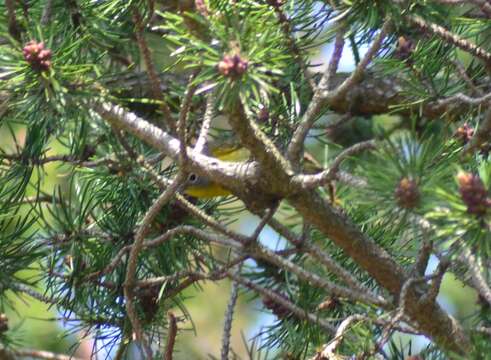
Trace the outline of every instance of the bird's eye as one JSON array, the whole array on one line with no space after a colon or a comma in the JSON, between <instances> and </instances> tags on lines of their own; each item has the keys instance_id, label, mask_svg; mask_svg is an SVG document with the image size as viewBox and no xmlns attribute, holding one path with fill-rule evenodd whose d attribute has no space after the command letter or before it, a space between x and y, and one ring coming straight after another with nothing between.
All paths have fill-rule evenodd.
<instances>
[{"instance_id":1,"label":"bird's eye","mask_svg":"<svg viewBox=\"0 0 491 360\"><path fill-rule=\"evenodd\" d=\"M188 180L188 181L193 183L196 182L197 178L197 175L193 173L189 175Z\"/></svg>"}]
</instances>

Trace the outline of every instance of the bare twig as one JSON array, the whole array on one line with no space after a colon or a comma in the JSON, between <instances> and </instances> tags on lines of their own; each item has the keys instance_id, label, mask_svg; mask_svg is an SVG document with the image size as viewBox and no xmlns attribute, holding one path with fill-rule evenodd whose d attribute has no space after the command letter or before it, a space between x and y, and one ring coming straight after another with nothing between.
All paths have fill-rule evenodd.
<instances>
[{"instance_id":1,"label":"bare twig","mask_svg":"<svg viewBox=\"0 0 491 360\"><path fill-rule=\"evenodd\" d=\"M164 98L161 90L162 88L161 83L153 62L151 51L147 44L144 34L144 25L139 12L136 7L133 10L133 20L136 26L136 30L135 34L139 48L145 63L147 73L150 81L153 97L159 101L159 105L164 117L165 124L171 132L175 132L176 128L172 116L171 111Z\"/></svg>"},{"instance_id":2,"label":"bare twig","mask_svg":"<svg viewBox=\"0 0 491 360\"><path fill-rule=\"evenodd\" d=\"M308 71L308 65L305 60L302 53L299 48L297 44L293 33L291 24L284 11L282 11L281 6L279 2L272 2L274 3L273 7L278 19L279 23L284 34L287 40L288 46L292 55L296 61L309 85L314 92L316 88L315 82L312 76Z\"/></svg>"},{"instance_id":3,"label":"bare twig","mask_svg":"<svg viewBox=\"0 0 491 360\"><path fill-rule=\"evenodd\" d=\"M373 296L369 293L361 292L355 289L350 289L346 287L338 285L332 282L320 277L316 274L305 270L292 262L277 255L273 252L256 243L253 247L248 247L247 250L251 256L260 258L279 267L289 271L306 281L317 287L324 289L329 293L341 297L345 297L355 301L375 304L385 308L391 307L383 298L377 296Z\"/></svg>"},{"instance_id":4,"label":"bare twig","mask_svg":"<svg viewBox=\"0 0 491 360\"><path fill-rule=\"evenodd\" d=\"M127 313L133 327L137 341L141 343L145 351L148 358L152 358L151 350L143 337L141 325L133 303L133 291L135 280L138 261L138 256L142 248L145 236L150 229L151 224L162 208L171 198L182 184L184 180L184 173L179 172L172 184L161 194L149 209L145 215L139 228L136 234L134 243L129 255L128 264L124 288L124 292L126 303L126 307Z\"/></svg>"},{"instance_id":5,"label":"bare twig","mask_svg":"<svg viewBox=\"0 0 491 360\"><path fill-rule=\"evenodd\" d=\"M486 280L481 272L481 265L478 260L467 247L464 243L461 247L461 258L464 263L467 264L471 277L472 283L483 299L485 299L488 304L491 305L491 289Z\"/></svg>"},{"instance_id":6,"label":"bare twig","mask_svg":"<svg viewBox=\"0 0 491 360\"><path fill-rule=\"evenodd\" d=\"M40 22L42 24L41 25L45 26L49 24L51 20L52 13L53 7L53 0L47 0L44 6Z\"/></svg>"},{"instance_id":7,"label":"bare twig","mask_svg":"<svg viewBox=\"0 0 491 360\"><path fill-rule=\"evenodd\" d=\"M484 95L482 91L477 87L467 73L465 68L463 64L458 60L453 60L452 63L455 67L459 76L463 80L476 96L482 96Z\"/></svg>"},{"instance_id":8,"label":"bare twig","mask_svg":"<svg viewBox=\"0 0 491 360\"><path fill-rule=\"evenodd\" d=\"M430 303L435 301L439 293L442 281L446 271L450 264L448 259L441 259L435 272L432 276L433 277L432 282L430 288L420 300L423 303Z\"/></svg>"},{"instance_id":9,"label":"bare twig","mask_svg":"<svg viewBox=\"0 0 491 360\"><path fill-rule=\"evenodd\" d=\"M229 360L230 343L232 326L233 317L238 297L239 291L239 285L236 281L232 282L232 287L229 300L225 314L224 324L223 328L222 337L221 360ZM238 267L236 271L238 276L240 273L240 267Z\"/></svg>"},{"instance_id":10,"label":"bare twig","mask_svg":"<svg viewBox=\"0 0 491 360\"><path fill-rule=\"evenodd\" d=\"M201 128L199 135L194 148L194 151L198 153L203 153L206 147L208 135L212 120L214 116L215 110L215 101L216 101L214 92L210 91L207 95L206 100L206 107Z\"/></svg>"},{"instance_id":11,"label":"bare twig","mask_svg":"<svg viewBox=\"0 0 491 360\"><path fill-rule=\"evenodd\" d=\"M336 178L337 172L338 174L340 164L347 158L362 151L369 149L374 149L376 146L376 142L372 140L362 142L358 143L344 150L335 158L330 167L330 168L319 173L314 175L298 175L294 177L292 181L298 181L304 187L308 189L316 188L316 187L324 185L328 182Z\"/></svg>"},{"instance_id":12,"label":"bare twig","mask_svg":"<svg viewBox=\"0 0 491 360\"><path fill-rule=\"evenodd\" d=\"M297 164L299 160L303 148L303 144L308 133L327 103L334 100L342 97L356 84L360 82L367 67L379 50L390 28L390 22L386 20L380 32L375 39L365 55L353 72L346 80L333 90L323 88L322 84L325 83L324 87L327 86L327 79L331 76L328 67L328 72L324 75L325 79L323 82L322 78L318 89L301 120L301 121L293 136L288 149L288 157L293 164Z\"/></svg>"},{"instance_id":13,"label":"bare twig","mask_svg":"<svg viewBox=\"0 0 491 360\"><path fill-rule=\"evenodd\" d=\"M335 332L335 328L324 320L313 314L297 306L283 296L279 295L273 291L260 286L249 280L243 277L239 276L232 271L228 271L227 276L246 287L268 298L289 310L295 316L300 319L308 321L314 324L318 324L322 329L329 333L334 334Z\"/></svg>"},{"instance_id":14,"label":"bare twig","mask_svg":"<svg viewBox=\"0 0 491 360\"><path fill-rule=\"evenodd\" d=\"M13 354L19 357L28 358L40 359L49 360L82 360L82 359L72 356L53 353L48 351L34 350L23 349L13 350Z\"/></svg>"},{"instance_id":15,"label":"bare twig","mask_svg":"<svg viewBox=\"0 0 491 360\"><path fill-rule=\"evenodd\" d=\"M173 358L174 347L178 329L177 326L177 321L175 315L171 312L169 311L167 315L168 315L168 321L169 321L167 337L167 343L164 356L164 360L172 360Z\"/></svg>"},{"instance_id":16,"label":"bare twig","mask_svg":"<svg viewBox=\"0 0 491 360\"><path fill-rule=\"evenodd\" d=\"M468 40L464 39L441 26L436 24L427 22L422 17L411 15L406 17L409 21L409 22L417 27L424 32L428 32L439 37L444 41L457 47L463 50L488 63L491 61L491 54L483 49L472 42Z\"/></svg>"},{"instance_id":17,"label":"bare twig","mask_svg":"<svg viewBox=\"0 0 491 360\"><path fill-rule=\"evenodd\" d=\"M12 283L8 285L10 289L24 293L37 300L42 302L46 304L49 304L56 305L60 303L54 299L51 298L42 294L31 288L30 287L20 283Z\"/></svg>"},{"instance_id":18,"label":"bare twig","mask_svg":"<svg viewBox=\"0 0 491 360\"><path fill-rule=\"evenodd\" d=\"M464 153L467 154L471 153L472 151L480 148L484 143L488 142L491 132L491 109L487 109L483 116L483 118L479 125L477 130L471 139L468 143L464 148Z\"/></svg>"},{"instance_id":19,"label":"bare twig","mask_svg":"<svg viewBox=\"0 0 491 360\"><path fill-rule=\"evenodd\" d=\"M8 25L8 29L9 33L12 37L18 41L21 41L21 31L19 27L19 24L16 17L15 6L14 0L5 0L5 4L7 11Z\"/></svg>"},{"instance_id":20,"label":"bare twig","mask_svg":"<svg viewBox=\"0 0 491 360\"><path fill-rule=\"evenodd\" d=\"M195 76L194 74L190 76L183 101L182 100L178 121L178 136L180 143L179 159L181 167L185 167L187 163L188 159L187 155L186 132L186 126L187 120L189 116L189 111L192 103L192 99L197 88L197 87L193 82Z\"/></svg>"},{"instance_id":21,"label":"bare twig","mask_svg":"<svg viewBox=\"0 0 491 360\"><path fill-rule=\"evenodd\" d=\"M271 219L268 224L283 237L296 246L298 246L304 251L317 260L335 275L339 276L339 278L349 286L357 290L362 293L369 294L373 298L377 298L377 295L373 294L371 290L361 284L351 272L345 269L340 265L325 251L315 244L299 237L294 234L285 226L274 219Z\"/></svg>"},{"instance_id":22,"label":"bare twig","mask_svg":"<svg viewBox=\"0 0 491 360\"><path fill-rule=\"evenodd\" d=\"M326 345L320 354L320 359L335 359L336 357L335 352L340 345L345 336L345 334L353 323L366 320L366 316L355 314L350 316L349 316L341 322L337 329L334 337L329 344Z\"/></svg>"}]
</instances>

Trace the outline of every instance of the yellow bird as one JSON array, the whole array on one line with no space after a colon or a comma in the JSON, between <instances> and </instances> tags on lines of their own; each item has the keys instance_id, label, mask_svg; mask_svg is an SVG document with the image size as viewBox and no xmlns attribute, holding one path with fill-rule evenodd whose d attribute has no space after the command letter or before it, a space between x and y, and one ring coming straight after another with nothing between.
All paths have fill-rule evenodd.
<instances>
[{"instance_id":1,"label":"yellow bird","mask_svg":"<svg viewBox=\"0 0 491 360\"><path fill-rule=\"evenodd\" d=\"M197 198L212 198L214 197L231 195L231 191L223 187L217 183L193 173L188 176L188 185L184 191L186 194ZM222 143L218 144L216 143L208 146L209 150L205 152L208 155L212 156L222 161L234 162L247 161L250 157L250 152L239 144Z\"/></svg>"},{"instance_id":2,"label":"yellow bird","mask_svg":"<svg viewBox=\"0 0 491 360\"><path fill-rule=\"evenodd\" d=\"M231 195L231 191L225 188L219 184L197 174L191 173L188 178L188 184L184 190L186 194L196 198L211 198ZM205 153L222 161L235 162L245 161L250 159L250 152L240 144L237 142L233 143L235 138L225 142L222 140L221 142L217 141L207 146L208 148ZM304 158L304 171L307 173L315 173L322 170L322 166L317 162L313 156L308 153L305 153ZM329 195L333 198L333 193Z\"/></svg>"}]
</instances>

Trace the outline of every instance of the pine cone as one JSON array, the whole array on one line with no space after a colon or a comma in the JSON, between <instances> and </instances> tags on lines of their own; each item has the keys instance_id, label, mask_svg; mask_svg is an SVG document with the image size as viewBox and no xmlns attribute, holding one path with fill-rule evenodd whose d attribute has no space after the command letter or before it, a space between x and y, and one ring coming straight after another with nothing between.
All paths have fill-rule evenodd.
<instances>
[{"instance_id":1,"label":"pine cone","mask_svg":"<svg viewBox=\"0 0 491 360\"><path fill-rule=\"evenodd\" d=\"M31 66L34 70L41 71L45 71L49 69L51 65L51 56L52 54L50 49L44 49L44 42L36 42L35 40L31 40L24 46L23 50L23 54L25 59Z\"/></svg>"},{"instance_id":2,"label":"pine cone","mask_svg":"<svg viewBox=\"0 0 491 360\"><path fill-rule=\"evenodd\" d=\"M237 54L233 55L225 55L218 65L218 69L221 74L227 77L235 78L239 78L247 71L248 65L248 61L242 58Z\"/></svg>"},{"instance_id":3,"label":"pine cone","mask_svg":"<svg viewBox=\"0 0 491 360\"><path fill-rule=\"evenodd\" d=\"M413 41L401 35L398 39L398 45L394 55L395 55L395 57L401 60L406 60L411 56L414 51L415 46Z\"/></svg>"},{"instance_id":4,"label":"pine cone","mask_svg":"<svg viewBox=\"0 0 491 360\"><path fill-rule=\"evenodd\" d=\"M466 123L463 124L463 125L458 128L454 136L464 144L468 143L472 137L474 133L474 129L471 127Z\"/></svg>"},{"instance_id":5,"label":"pine cone","mask_svg":"<svg viewBox=\"0 0 491 360\"><path fill-rule=\"evenodd\" d=\"M491 202L488 196L488 192L479 176L474 174L468 173L460 173L457 177L459 185L459 190L461 197L463 201L467 206L467 213L474 214L480 216L484 215L487 211L487 209L491 206Z\"/></svg>"},{"instance_id":6,"label":"pine cone","mask_svg":"<svg viewBox=\"0 0 491 360\"><path fill-rule=\"evenodd\" d=\"M263 297L262 301L263 301L264 306L280 319L284 318L290 314L290 310L269 297ZM282 297L286 299L288 298L284 295L279 295Z\"/></svg>"},{"instance_id":7,"label":"pine cone","mask_svg":"<svg viewBox=\"0 0 491 360\"><path fill-rule=\"evenodd\" d=\"M394 196L395 196L397 204L401 207L406 209L410 209L415 207L419 204L420 198L420 194L417 183L412 179L404 177L399 182L395 190Z\"/></svg>"}]
</instances>

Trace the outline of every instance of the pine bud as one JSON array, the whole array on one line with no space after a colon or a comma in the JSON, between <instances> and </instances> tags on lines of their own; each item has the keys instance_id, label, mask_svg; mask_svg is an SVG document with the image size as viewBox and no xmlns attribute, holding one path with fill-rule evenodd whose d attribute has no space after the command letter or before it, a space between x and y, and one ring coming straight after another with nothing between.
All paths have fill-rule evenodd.
<instances>
[{"instance_id":1,"label":"pine bud","mask_svg":"<svg viewBox=\"0 0 491 360\"><path fill-rule=\"evenodd\" d=\"M264 306L280 319L284 318L290 314L290 310L277 302L273 299L269 297L263 297L262 301L263 301ZM286 299L287 299L287 297L283 295L279 295L282 297Z\"/></svg>"},{"instance_id":2,"label":"pine bud","mask_svg":"<svg viewBox=\"0 0 491 360\"><path fill-rule=\"evenodd\" d=\"M405 360L423 360L423 358L418 355L413 355L415 356L410 356L405 358Z\"/></svg>"},{"instance_id":3,"label":"pine bud","mask_svg":"<svg viewBox=\"0 0 491 360\"><path fill-rule=\"evenodd\" d=\"M248 65L248 61L242 58L237 54L233 55L225 55L218 65L218 69L221 74L228 77L235 78L239 78L247 71Z\"/></svg>"},{"instance_id":4,"label":"pine bud","mask_svg":"<svg viewBox=\"0 0 491 360\"><path fill-rule=\"evenodd\" d=\"M195 0L194 3L194 4L196 7L196 9L202 16L207 17L211 14L208 12L208 8L206 5L205 0Z\"/></svg>"},{"instance_id":5,"label":"pine bud","mask_svg":"<svg viewBox=\"0 0 491 360\"><path fill-rule=\"evenodd\" d=\"M395 53L395 57L401 60L406 60L411 56L414 51L414 45L413 41L401 35L398 39L398 44Z\"/></svg>"},{"instance_id":6,"label":"pine bud","mask_svg":"<svg viewBox=\"0 0 491 360\"><path fill-rule=\"evenodd\" d=\"M464 144L468 143L472 137L474 133L474 129L471 127L466 123L463 124L463 125L458 128L454 136Z\"/></svg>"},{"instance_id":7,"label":"pine bud","mask_svg":"<svg viewBox=\"0 0 491 360\"><path fill-rule=\"evenodd\" d=\"M209 16L209 12L205 2L204 0L195 0L195 5L196 9L203 17L207 17Z\"/></svg>"},{"instance_id":8,"label":"pine bud","mask_svg":"<svg viewBox=\"0 0 491 360\"><path fill-rule=\"evenodd\" d=\"M281 7L283 4L284 6L285 0L267 0L267 2L269 5L274 7L277 8Z\"/></svg>"},{"instance_id":9,"label":"pine bud","mask_svg":"<svg viewBox=\"0 0 491 360\"><path fill-rule=\"evenodd\" d=\"M479 176L469 173L463 172L458 174L457 178L459 186L459 190L461 197L463 201L467 206L467 213L474 214L480 216L484 215L487 211L487 209L491 206L491 202L488 196L488 192Z\"/></svg>"},{"instance_id":10,"label":"pine bud","mask_svg":"<svg viewBox=\"0 0 491 360\"><path fill-rule=\"evenodd\" d=\"M145 320L150 323L153 320L159 309L159 292L157 288L153 288L138 296L139 302L143 312Z\"/></svg>"},{"instance_id":11,"label":"pine bud","mask_svg":"<svg viewBox=\"0 0 491 360\"><path fill-rule=\"evenodd\" d=\"M394 196L395 196L397 204L401 207L406 209L410 209L416 207L419 203L420 198L420 194L417 183L412 179L404 177L399 182L395 190Z\"/></svg>"},{"instance_id":12,"label":"pine bud","mask_svg":"<svg viewBox=\"0 0 491 360\"><path fill-rule=\"evenodd\" d=\"M1 334L9 330L8 322L8 318L5 313L0 313L0 334Z\"/></svg>"},{"instance_id":13,"label":"pine bud","mask_svg":"<svg viewBox=\"0 0 491 360\"><path fill-rule=\"evenodd\" d=\"M259 111L257 115L258 121L261 123L266 123L269 119L269 111L267 107L262 107Z\"/></svg>"},{"instance_id":14,"label":"pine bud","mask_svg":"<svg viewBox=\"0 0 491 360\"><path fill-rule=\"evenodd\" d=\"M338 298L337 298L333 296L328 297L328 298L318 305L317 310L323 310L332 311L339 307L341 304Z\"/></svg>"},{"instance_id":15,"label":"pine bud","mask_svg":"<svg viewBox=\"0 0 491 360\"><path fill-rule=\"evenodd\" d=\"M24 46L23 50L23 54L25 59L31 66L34 70L41 71L45 71L49 69L51 65L51 49L44 49L44 42L36 42L35 40L31 40Z\"/></svg>"}]
</instances>

